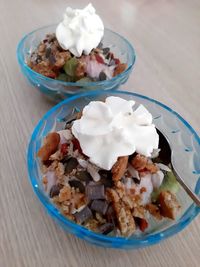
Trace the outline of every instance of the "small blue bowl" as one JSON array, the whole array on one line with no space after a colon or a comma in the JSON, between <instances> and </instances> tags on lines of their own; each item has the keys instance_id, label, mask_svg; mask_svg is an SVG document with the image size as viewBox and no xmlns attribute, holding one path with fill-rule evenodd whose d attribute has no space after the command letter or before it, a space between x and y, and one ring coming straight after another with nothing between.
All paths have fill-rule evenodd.
<instances>
[{"instance_id":1,"label":"small blue bowl","mask_svg":"<svg viewBox=\"0 0 200 267\"><path fill-rule=\"evenodd\" d=\"M118 91L105 91L99 90L74 96L61 102L48 111L40 121L33 132L28 148L27 161L29 177L34 191L52 218L56 220L66 231L93 244L105 247L119 248L124 249L134 249L143 247L158 243L163 240L177 233L187 226L198 214L200 210L197 206L195 206L184 190L180 189L177 195L182 207L179 217L174 221L165 219L160 222L152 221L148 231L139 235L134 235L128 238L107 236L95 233L69 220L60 213L43 190L42 179L42 175L40 171L39 161L37 157L37 152L41 146L44 137L50 132L62 129L64 125L63 118L71 117L71 111L75 108L80 110L91 101L104 99L110 95L115 95L128 100L133 100L144 105L152 113L156 127L164 133L168 139L172 147L175 159L175 166L178 172L192 189L198 194L200 193L200 139L194 130L181 116L171 109L157 101L141 95L128 92Z\"/></svg>"},{"instance_id":2,"label":"small blue bowl","mask_svg":"<svg viewBox=\"0 0 200 267\"><path fill-rule=\"evenodd\" d=\"M105 29L104 36L102 41L105 47L109 47L116 57L120 59L122 62L127 64L127 68L125 71L109 80L96 82L82 83L68 82L60 81L46 77L32 70L27 64L27 60L32 52L36 49L39 43L44 39L46 34L50 33L54 33L56 29L56 25L51 25L36 30L26 35L19 43L17 49L17 56L18 62L24 75L32 85L39 89L40 91L53 100L57 102L71 96L90 90L95 90L99 89L106 90L111 90L116 89L122 84L126 82L133 68L136 58L134 49L130 43L126 39L120 35L108 29Z\"/></svg>"}]
</instances>

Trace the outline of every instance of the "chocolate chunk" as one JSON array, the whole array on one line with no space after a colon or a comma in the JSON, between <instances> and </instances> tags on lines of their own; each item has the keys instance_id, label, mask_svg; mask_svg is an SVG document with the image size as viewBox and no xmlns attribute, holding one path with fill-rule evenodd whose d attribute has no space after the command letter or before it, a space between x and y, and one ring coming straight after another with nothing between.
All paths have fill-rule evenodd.
<instances>
[{"instance_id":1,"label":"chocolate chunk","mask_svg":"<svg viewBox=\"0 0 200 267\"><path fill-rule=\"evenodd\" d=\"M89 183L86 187L86 195L89 201L90 200L101 199L105 199L105 194L104 185L98 184Z\"/></svg>"},{"instance_id":2,"label":"chocolate chunk","mask_svg":"<svg viewBox=\"0 0 200 267\"><path fill-rule=\"evenodd\" d=\"M46 55L46 59L47 57L48 59L51 54L51 48L49 46L46 50L45 57Z\"/></svg>"},{"instance_id":3,"label":"chocolate chunk","mask_svg":"<svg viewBox=\"0 0 200 267\"><path fill-rule=\"evenodd\" d=\"M70 186L76 188L78 188L81 193L84 193L85 191L85 186L83 185L84 184L77 180L70 180L69 183Z\"/></svg>"},{"instance_id":4,"label":"chocolate chunk","mask_svg":"<svg viewBox=\"0 0 200 267\"><path fill-rule=\"evenodd\" d=\"M91 210L98 212L101 214L105 215L108 207L108 205L107 201L103 200L94 200L92 203L90 209L91 207Z\"/></svg>"},{"instance_id":5,"label":"chocolate chunk","mask_svg":"<svg viewBox=\"0 0 200 267\"><path fill-rule=\"evenodd\" d=\"M110 52L110 48L108 47L101 49L103 50L103 54L106 55Z\"/></svg>"},{"instance_id":6,"label":"chocolate chunk","mask_svg":"<svg viewBox=\"0 0 200 267\"><path fill-rule=\"evenodd\" d=\"M100 82L101 81L106 80L107 77L105 73L103 72L104 71L100 72L99 77Z\"/></svg>"},{"instance_id":7,"label":"chocolate chunk","mask_svg":"<svg viewBox=\"0 0 200 267\"><path fill-rule=\"evenodd\" d=\"M72 158L67 159L64 164L65 168L65 174L68 174L72 172L72 170L76 168L78 164L78 162L76 158L70 157Z\"/></svg>"},{"instance_id":8,"label":"chocolate chunk","mask_svg":"<svg viewBox=\"0 0 200 267\"><path fill-rule=\"evenodd\" d=\"M64 157L61 161L64 165L68 162L67 161L72 157L69 155L68 155L64 156Z\"/></svg>"},{"instance_id":9,"label":"chocolate chunk","mask_svg":"<svg viewBox=\"0 0 200 267\"><path fill-rule=\"evenodd\" d=\"M135 184L140 184L140 180L134 177L133 178L133 182L134 180Z\"/></svg>"},{"instance_id":10,"label":"chocolate chunk","mask_svg":"<svg viewBox=\"0 0 200 267\"><path fill-rule=\"evenodd\" d=\"M86 207L79 212L75 213L74 215L76 219L76 221L80 224L81 224L86 221L92 217L92 213L90 209L88 209L90 208L86 206Z\"/></svg>"},{"instance_id":11,"label":"chocolate chunk","mask_svg":"<svg viewBox=\"0 0 200 267\"><path fill-rule=\"evenodd\" d=\"M106 223L102 225L99 227L99 232L106 235L107 234L114 230L114 224L110 223Z\"/></svg>"},{"instance_id":12,"label":"chocolate chunk","mask_svg":"<svg viewBox=\"0 0 200 267\"><path fill-rule=\"evenodd\" d=\"M50 191L49 195L51 199L52 198L55 196L59 195L60 191L63 186L64 185L58 184L56 184L52 186L50 190Z\"/></svg>"},{"instance_id":13,"label":"chocolate chunk","mask_svg":"<svg viewBox=\"0 0 200 267\"><path fill-rule=\"evenodd\" d=\"M77 178L82 181L88 182L92 180L92 178L90 174L86 171L78 171L76 174L76 178Z\"/></svg>"},{"instance_id":14,"label":"chocolate chunk","mask_svg":"<svg viewBox=\"0 0 200 267\"><path fill-rule=\"evenodd\" d=\"M104 170L101 170L100 169L99 174L101 177L100 181L99 182L104 185L105 188L109 187L109 188L113 186L112 175L113 174L109 171Z\"/></svg>"}]
</instances>

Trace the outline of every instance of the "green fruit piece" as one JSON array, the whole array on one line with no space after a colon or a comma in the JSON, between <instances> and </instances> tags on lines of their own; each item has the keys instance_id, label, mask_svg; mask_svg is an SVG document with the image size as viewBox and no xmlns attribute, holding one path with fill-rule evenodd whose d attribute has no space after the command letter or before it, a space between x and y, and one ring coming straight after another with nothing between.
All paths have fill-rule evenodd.
<instances>
[{"instance_id":1,"label":"green fruit piece","mask_svg":"<svg viewBox=\"0 0 200 267\"><path fill-rule=\"evenodd\" d=\"M73 57L67 61L63 67L63 68L67 75L68 75L72 77L76 76L75 75L76 67L77 67L78 61L75 57Z\"/></svg>"},{"instance_id":2,"label":"green fruit piece","mask_svg":"<svg viewBox=\"0 0 200 267\"><path fill-rule=\"evenodd\" d=\"M61 75L60 73L56 79L62 81L66 81L66 74L61 73Z\"/></svg>"},{"instance_id":3,"label":"green fruit piece","mask_svg":"<svg viewBox=\"0 0 200 267\"><path fill-rule=\"evenodd\" d=\"M176 179L176 178L173 173L174 172L167 172L165 175L164 179L160 187L152 192L151 196L152 202L155 202L157 199L161 191L169 191L174 194L176 194L178 192L179 188L179 184Z\"/></svg>"},{"instance_id":4,"label":"green fruit piece","mask_svg":"<svg viewBox=\"0 0 200 267\"><path fill-rule=\"evenodd\" d=\"M65 74L66 73L61 73L61 75L60 73L56 79L61 81L70 82L72 81L71 77Z\"/></svg>"},{"instance_id":5,"label":"green fruit piece","mask_svg":"<svg viewBox=\"0 0 200 267\"><path fill-rule=\"evenodd\" d=\"M84 77L82 78L81 79L76 82L78 83L88 83L93 81L88 77Z\"/></svg>"}]
</instances>

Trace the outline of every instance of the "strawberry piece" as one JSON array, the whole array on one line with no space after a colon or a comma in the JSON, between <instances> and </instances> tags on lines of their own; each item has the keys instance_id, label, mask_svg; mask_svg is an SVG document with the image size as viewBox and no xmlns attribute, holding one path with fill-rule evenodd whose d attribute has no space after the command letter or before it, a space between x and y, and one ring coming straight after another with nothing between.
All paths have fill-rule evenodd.
<instances>
[{"instance_id":1,"label":"strawberry piece","mask_svg":"<svg viewBox=\"0 0 200 267\"><path fill-rule=\"evenodd\" d=\"M78 141L75 137L72 141L74 147L74 151L77 150L79 151L79 153L83 154L79 141Z\"/></svg>"},{"instance_id":2,"label":"strawberry piece","mask_svg":"<svg viewBox=\"0 0 200 267\"><path fill-rule=\"evenodd\" d=\"M142 232L144 232L147 227L148 227L148 223L145 219L139 218L139 227Z\"/></svg>"},{"instance_id":3,"label":"strawberry piece","mask_svg":"<svg viewBox=\"0 0 200 267\"><path fill-rule=\"evenodd\" d=\"M61 146L61 153L64 155L66 155L68 151L68 144L67 143L63 143Z\"/></svg>"},{"instance_id":4,"label":"strawberry piece","mask_svg":"<svg viewBox=\"0 0 200 267\"><path fill-rule=\"evenodd\" d=\"M102 57L97 54L95 56L97 62L101 64L104 64L104 61Z\"/></svg>"}]
</instances>

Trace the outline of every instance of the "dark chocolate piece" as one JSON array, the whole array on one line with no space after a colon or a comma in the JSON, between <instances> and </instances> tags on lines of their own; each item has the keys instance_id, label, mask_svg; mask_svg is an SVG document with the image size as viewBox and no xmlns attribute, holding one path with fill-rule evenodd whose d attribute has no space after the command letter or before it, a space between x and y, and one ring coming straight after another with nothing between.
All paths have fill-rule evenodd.
<instances>
[{"instance_id":1,"label":"dark chocolate piece","mask_svg":"<svg viewBox=\"0 0 200 267\"><path fill-rule=\"evenodd\" d=\"M106 223L102 225L99 227L99 232L106 235L107 234L114 230L114 224L110 223Z\"/></svg>"},{"instance_id":2,"label":"dark chocolate piece","mask_svg":"<svg viewBox=\"0 0 200 267\"><path fill-rule=\"evenodd\" d=\"M56 184L52 186L50 190L50 191L49 195L51 199L52 198L55 196L59 195L60 191L63 186L64 185L58 184Z\"/></svg>"},{"instance_id":3,"label":"dark chocolate piece","mask_svg":"<svg viewBox=\"0 0 200 267\"><path fill-rule=\"evenodd\" d=\"M95 211L101 214L105 215L108 207L108 205L107 201L103 200L94 200L92 203L90 209L91 207L91 210Z\"/></svg>"},{"instance_id":4,"label":"dark chocolate piece","mask_svg":"<svg viewBox=\"0 0 200 267\"><path fill-rule=\"evenodd\" d=\"M104 188L111 187L113 186L112 176L112 173L109 171L104 170L100 170L99 173L99 174L101 177L100 181L98 181L106 187Z\"/></svg>"},{"instance_id":5,"label":"dark chocolate piece","mask_svg":"<svg viewBox=\"0 0 200 267\"><path fill-rule=\"evenodd\" d=\"M65 174L68 174L72 172L72 170L76 168L78 164L78 162L76 158L70 157L72 158L67 159L64 164L65 166Z\"/></svg>"},{"instance_id":6,"label":"dark chocolate piece","mask_svg":"<svg viewBox=\"0 0 200 267\"><path fill-rule=\"evenodd\" d=\"M103 50L103 54L106 55L110 52L110 48L108 47L101 49Z\"/></svg>"},{"instance_id":7,"label":"dark chocolate piece","mask_svg":"<svg viewBox=\"0 0 200 267\"><path fill-rule=\"evenodd\" d=\"M77 178L82 181L88 182L92 180L92 178L90 174L86 171L78 171L76 174L76 178Z\"/></svg>"},{"instance_id":8,"label":"dark chocolate piece","mask_svg":"<svg viewBox=\"0 0 200 267\"><path fill-rule=\"evenodd\" d=\"M104 185L98 184L89 183L86 187L86 195L89 201L90 200L101 199L105 199L105 194Z\"/></svg>"},{"instance_id":9,"label":"dark chocolate piece","mask_svg":"<svg viewBox=\"0 0 200 267\"><path fill-rule=\"evenodd\" d=\"M86 207L79 212L75 213L74 215L76 219L76 220L79 224L83 224L81 223L85 222L91 218L92 218L93 215L92 214L91 209L90 211L89 207L86 206Z\"/></svg>"},{"instance_id":10,"label":"dark chocolate piece","mask_svg":"<svg viewBox=\"0 0 200 267\"><path fill-rule=\"evenodd\" d=\"M82 182L81 182L77 180L70 180L69 183L70 186L76 188L78 188L81 193L84 193L85 191L85 187Z\"/></svg>"},{"instance_id":11,"label":"dark chocolate piece","mask_svg":"<svg viewBox=\"0 0 200 267\"><path fill-rule=\"evenodd\" d=\"M101 71L99 75L99 80L102 81L106 80L107 78L106 74L102 71Z\"/></svg>"}]
</instances>

